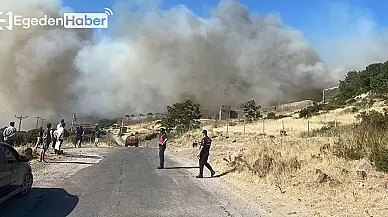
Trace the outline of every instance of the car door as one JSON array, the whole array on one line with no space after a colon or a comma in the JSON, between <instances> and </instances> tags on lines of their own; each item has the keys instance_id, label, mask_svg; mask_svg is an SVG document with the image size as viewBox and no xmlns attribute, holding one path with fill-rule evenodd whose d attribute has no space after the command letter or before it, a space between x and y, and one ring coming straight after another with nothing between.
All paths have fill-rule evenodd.
<instances>
[{"instance_id":1,"label":"car door","mask_svg":"<svg viewBox=\"0 0 388 217\"><path fill-rule=\"evenodd\" d=\"M0 200L13 191L12 190L10 186L10 185L12 173L12 165L8 164L6 156L4 150L3 146L0 143Z\"/></svg>"},{"instance_id":2,"label":"car door","mask_svg":"<svg viewBox=\"0 0 388 217\"><path fill-rule=\"evenodd\" d=\"M9 164L12 166L12 170L11 181L10 183L12 188L15 189L19 188L22 184L23 179L25 172L25 167L21 161L20 160L20 156L16 150L9 146L4 146L5 153Z\"/></svg>"}]
</instances>

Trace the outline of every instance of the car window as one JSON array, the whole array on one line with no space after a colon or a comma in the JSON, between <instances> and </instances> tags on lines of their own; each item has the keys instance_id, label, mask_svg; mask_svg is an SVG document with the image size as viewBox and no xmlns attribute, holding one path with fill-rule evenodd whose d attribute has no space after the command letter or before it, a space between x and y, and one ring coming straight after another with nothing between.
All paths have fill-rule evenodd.
<instances>
[{"instance_id":1,"label":"car window","mask_svg":"<svg viewBox=\"0 0 388 217\"><path fill-rule=\"evenodd\" d=\"M17 161L17 156L15 152L9 148L8 147L4 147L5 154L8 161L8 163L13 163Z\"/></svg>"},{"instance_id":2,"label":"car window","mask_svg":"<svg viewBox=\"0 0 388 217\"><path fill-rule=\"evenodd\" d=\"M0 166L5 165L7 162L7 158L5 154L4 149L2 145L0 145Z\"/></svg>"}]
</instances>

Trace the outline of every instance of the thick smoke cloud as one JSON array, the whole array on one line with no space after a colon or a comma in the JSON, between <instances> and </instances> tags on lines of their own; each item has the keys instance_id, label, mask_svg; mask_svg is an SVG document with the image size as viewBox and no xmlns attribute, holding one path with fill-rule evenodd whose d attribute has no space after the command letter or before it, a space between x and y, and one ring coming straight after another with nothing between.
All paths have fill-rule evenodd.
<instances>
[{"instance_id":1,"label":"thick smoke cloud","mask_svg":"<svg viewBox=\"0 0 388 217\"><path fill-rule=\"evenodd\" d=\"M183 6L179 6L166 11L144 4L140 6L140 13L130 12L133 5L120 5L113 10L115 19L111 34L94 43L91 31L56 28L36 27L11 31L1 31L0 36L0 52L3 58L0 59L0 92L3 101L7 102L3 109L0 121L4 124L18 112L30 116L30 126L34 126L33 116L39 115L56 121L62 117L69 118L74 111L80 118L103 117L114 117L132 113L163 112L166 106L187 97L191 97L200 103L202 107L213 111L223 104L235 106L248 99L255 99L260 105L305 99L320 99L321 89L336 84L338 76L334 73L344 75L346 68L340 69L324 63L308 42L303 37L301 32L284 26L278 17L270 15L264 17L249 14L244 6L234 1L223 1L212 10L210 18L200 18ZM66 8L62 8L60 1L38 0L2 0L0 7L27 16L34 16L46 14L56 17L61 15Z\"/></svg>"},{"instance_id":2,"label":"thick smoke cloud","mask_svg":"<svg viewBox=\"0 0 388 217\"><path fill-rule=\"evenodd\" d=\"M0 95L2 102L2 112L0 118L1 124L5 125L10 121L15 120L14 115L27 115L30 117L25 120L27 127L35 126L33 116L44 116L46 119L51 118L57 121L59 115L66 115L67 110L73 107L77 96L73 92L73 84L79 75L74 64L74 60L77 54L85 45L92 35L90 31L66 29L57 27L50 27L34 26L26 29L19 27L15 27L12 31L4 30L0 32ZM59 17L66 9L61 7L61 1L48 1L38 0L32 1L28 0L10 1L0 1L0 8L4 11L12 11L15 15L19 15L32 18L47 15L51 17Z\"/></svg>"},{"instance_id":3,"label":"thick smoke cloud","mask_svg":"<svg viewBox=\"0 0 388 217\"><path fill-rule=\"evenodd\" d=\"M264 18L249 15L245 7L233 1L222 1L208 19L199 18L185 7L177 7L167 11L153 10L146 14L126 13L116 22L115 41L104 41L99 44L85 48L77 58L77 66L84 75L79 82L85 89L83 101L89 102L80 106L87 106L87 110L100 114L113 113L157 111L164 110L165 106L191 96L205 108L215 111L222 104L239 105L243 100L254 99L264 105L280 101L290 101L308 98L316 99L320 97L320 89L327 86L327 71L319 57L298 31L284 27L276 17L270 16ZM89 77L93 75L93 82L88 82ZM101 89L102 84L108 88Z\"/></svg>"}]
</instances>

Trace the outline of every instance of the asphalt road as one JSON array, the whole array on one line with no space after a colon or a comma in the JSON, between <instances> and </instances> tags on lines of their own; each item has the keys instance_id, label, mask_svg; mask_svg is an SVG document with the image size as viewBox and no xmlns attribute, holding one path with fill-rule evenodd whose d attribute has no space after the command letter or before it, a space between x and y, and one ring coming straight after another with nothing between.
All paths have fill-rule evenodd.
<instances>
[{"instance_id":1,"label":"asphalt road","mask_svg":"<svg viewBox=\"0 0 388 217\"><path fill-rule=\"evenodd\" d=\"M239 211L232 205L227 203L224 197L208 190L211 186L213 179L197 179L193 177L199 169L194 165L181 165L166 158L166 168L162 170L156 170L158 164L157 149L128 147L115 150L99 163L79 171L56 188L33 188L28 196L14 198L0 205L0 217L32 216L47 217L61 217L65 216L84 217L112 217L131 216L135 217L146 216L166 216L170 217L203 216L265 216L255 212L244 210L247 214Z\"/></svg>"}]
</instances>

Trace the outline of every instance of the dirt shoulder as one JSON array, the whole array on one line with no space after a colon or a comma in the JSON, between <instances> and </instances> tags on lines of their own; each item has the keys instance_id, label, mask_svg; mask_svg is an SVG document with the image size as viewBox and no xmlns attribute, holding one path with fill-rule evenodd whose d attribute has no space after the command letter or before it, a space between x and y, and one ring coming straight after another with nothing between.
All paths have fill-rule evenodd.
<instances>
[{"instance_id":1,"label":"dirt shoulder","mask_svg":"<svg viewBox=\"0 0 388 217\"><path fill-rule=\"evenodd\" d=\"M377 172L371 164L365 160L351 161L336 157L325 149L335 142L331 137L302 138L298 135L302 131L297 129L298 123L288 129L288 136L280 136L278 132L282 127L281 119L279 121L266 124L269 134L261 135L261 123L247 125L245 134L241 133L242 125L214 128L210 126L203 127L208 129L213 140L213 145L211 151L210 162L219 174L228 173L220 177L220 180L229 185L231 189L254 201L260 206L269 211L275 210L283 215L306 216L388 216L388 177L385 173ZM178 155L195 162L198 148L193 146L193 141L201 138L200 131L185 134L169 144L169 149ZM367 174L367 178L361 178L357 171L363 171ZM290 119L287 126L292 126ZM321 176L326 173L326 177ZM322 120L321 125L325 124Z\"/></svg>"},{"instance_id":2,"label":"dirt shoulder","mask_svg":"<svg viewBox=\"0 0 388 217\"><path fill-rule=\"evenodd\" d=\"M61 182L70 177L80 170L98 163L100 161L110 152L112 151L112 149L106 148L72 148L70 149L64 149L64 154L59 156L48 153L46 157L47 163L42 163L35 159L30 162L32 169L34 177L34 182L33 187L47 188L59 186Z\"/></svg>"}]
</instances>

